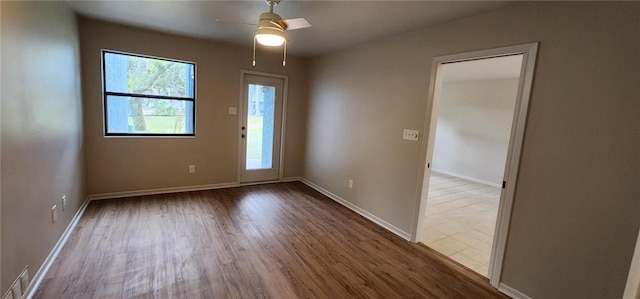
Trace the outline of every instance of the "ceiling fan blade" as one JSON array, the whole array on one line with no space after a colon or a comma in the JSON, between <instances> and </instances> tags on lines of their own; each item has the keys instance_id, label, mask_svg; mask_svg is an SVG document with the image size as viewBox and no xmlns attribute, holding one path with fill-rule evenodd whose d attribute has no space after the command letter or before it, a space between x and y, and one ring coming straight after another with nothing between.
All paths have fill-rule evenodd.
<instances>
[{"instance_id":1,"label":"ceiling fan blade","mask_svg":"<svg viewBox=\"0 0 640 299\"><path fill-rule=\"evenodd\" d=\"M247 22L233 21L221 19L217 19L215 20L216 22L232 24L245 25L257 26L257 24L249 23Z\"/></svg>"},{"instance_id":2,"label":"ceiling fan blade","mask_svg":"<svg viewBox=\"0 0 640 299\"><path fill-rule=\"evenodd\" d=\"M286 25L286 30L291 30L302 29L307 28L313 26L304 18L297 18L293 19L286 19L281 21Z\"/></svg>"}]
</instances>

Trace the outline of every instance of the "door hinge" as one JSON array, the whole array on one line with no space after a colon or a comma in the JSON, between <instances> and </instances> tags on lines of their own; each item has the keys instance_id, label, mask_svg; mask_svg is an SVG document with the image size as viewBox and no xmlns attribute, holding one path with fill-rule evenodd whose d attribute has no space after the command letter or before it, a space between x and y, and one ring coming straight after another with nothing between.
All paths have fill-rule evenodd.
<instances>
[{"instance_id":1,"label":"door hinge","mask_svg":"<svg viewBox=\"0 0 640 299\"><path fill-rule=\"evenodd\" d=\"M506 181L502 181L502 189L505 189L506 185Z\"/></svg>"}]
</instances>

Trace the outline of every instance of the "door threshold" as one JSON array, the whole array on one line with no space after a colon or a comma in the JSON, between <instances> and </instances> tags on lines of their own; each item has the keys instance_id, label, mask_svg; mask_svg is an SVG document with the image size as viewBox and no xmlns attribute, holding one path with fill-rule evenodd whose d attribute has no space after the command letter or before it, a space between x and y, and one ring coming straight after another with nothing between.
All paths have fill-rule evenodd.
<instances>
[{"instance_id":1,"label":"door threshold","mask_svg":"<svg viewBox=\"0 0 640 299\"><path fill-rule=\"evenodd\" d=\"M281 180L269 180L267 181L247 182L240 182L239 185L242 186L260 185L267 184L271 184L284 182Z\"/></svg>"}]
</instances>

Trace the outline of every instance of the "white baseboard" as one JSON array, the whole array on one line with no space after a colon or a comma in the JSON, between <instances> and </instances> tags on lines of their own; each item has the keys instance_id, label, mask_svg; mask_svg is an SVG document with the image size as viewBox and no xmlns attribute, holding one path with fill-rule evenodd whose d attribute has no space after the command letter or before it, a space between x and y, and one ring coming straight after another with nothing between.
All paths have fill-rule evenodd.
<instances>
[{"instance_id":1,"label":"white baseboard","mask_svg":"<svg viewBox=\"0 0 640 299\"><path fill-rule=\"evenodd\" d=\"M116 192L96 194L89 195L89 200L97 200L117 198L140 196L172 193L207 190L225 188L238 187L242 184L235 182L230 183L212 184L180 187L176 187L162 188L131 191Z\"/></svg>"},{"instance_id":2,"label":"white baseboard","mask_svg":"<svg viewBox=\"0 0 640 299\"><path fill-rule=\"evenodd\" d=\"M499 283L498 290L504 294L507 295L512 298L517 299L530 299L532 298L511 287L503 283Z\"/></svg>"},{"instance_id":3,"label":"white baseboard","mask_svg":"<svg viewBox=\"0 0 640 299\"><path fill-rule=\"evenodd\" d=\"M371 213L344 199L321 187L304 178L300 178L300 181L310 187L339 203L353 211L375 223L385 229L391 232L408 241L410 241L411 235L380 218Z\"/></svg>"},{"instance_id":4,"label":"white baseboard","mask_svg":"<svg viewBox=\"0 0 640 299\"><path fill-rule=\"evenodd\" d=\"M30 299L34 296L36 291L40 285L64 246L86 209L91 199L87 198L80 207L57 242L43 263L34 276L22 298Z\"/></svg>"},{"instance_id":5,"label":"white baseboard","mask_svg":"<svg viewBox=\"0 0 640 299\"><path fill-rule=\"evenodd\" d=\"M89 195L89 200L97 200L118 198L139 196L163 194L194 191L211 190L215 189L230 188L244 186L256 185L272 183L300 181L300 177L287 177L277 181L266 181L247 183L240 183L236 182L215 184L198 185L192 186L177 187L163 188L129 191L94 194Z\"/></svg>"},{"instance_id":6,"label":"white baseboard","mask_svg":"<svg viewBox=\"0 0 640 299\"><path fill-rule=\"evenodd\" d=\"M302 179L301 177L297 176L293 177L288 177L282 178L281 182L290 182L301 181Z\"/></svg>"},{"instance_id":7,"label":"white baseboard","mask_svg":"<svg viewBox=\"0 0 640 299\"><path fill-rule=\"evenodd\" d=\"M463 175L446 171L440 169L434 168L432 168L432 171L435 172L451 176L460 178L474 182L475 182L495 187L501 188L503 186L499 183L497 183L483 180L476 178Z\"/></svg>"}]
</instances>

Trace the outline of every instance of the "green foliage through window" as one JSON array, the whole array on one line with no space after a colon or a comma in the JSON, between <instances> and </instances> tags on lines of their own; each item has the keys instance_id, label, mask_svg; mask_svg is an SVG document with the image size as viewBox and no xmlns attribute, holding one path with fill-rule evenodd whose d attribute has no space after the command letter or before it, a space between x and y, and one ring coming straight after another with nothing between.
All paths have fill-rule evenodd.
<instances>
[{"instance_id":1,"label":"green foliage through window","mask_svg":"<svg viewBox=\"0 0 640 299\"><path fill-rule=\"evenodd\" d=\"M137 55L103 51L103 68L106 135L138 135L142 136L149 135L153 136L164 135L194 135L195 83L195 64L161 58L156 58Z\"/></svg>"}]
</instances>

